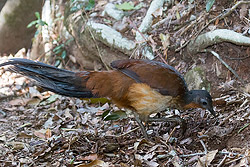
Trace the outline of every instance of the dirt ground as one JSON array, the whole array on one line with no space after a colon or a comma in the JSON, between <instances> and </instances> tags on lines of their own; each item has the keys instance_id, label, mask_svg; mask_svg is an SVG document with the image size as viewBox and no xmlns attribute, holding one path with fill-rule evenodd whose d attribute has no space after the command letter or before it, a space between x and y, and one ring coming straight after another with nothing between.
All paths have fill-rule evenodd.
<instances>
[{"instance_id":1,"label":"dirt ground","mask_svg":"<svg viewBox=\"0 0 250 167\"><path fill-rule=\"evenodd\" d=\"M211 85L211 93L213 97L214 109L220 115L214 119L208 112L198 109L194 109L187 111L180 111L172 110L160 113L160 117L175 113L179 115L187 122L187 129L184 133L179 125L155 122L146 125L151 141L144 140L136 122L130 114L126 115L114 105L107 102L95 102L91 100L70 98L54 94L40 88L32 81L19 75L1 68L0 76L0 166L82 166L113 166L117 167L144 166L219 166L233 167L250 165L250 102L250 52L249 47L239 46L229 43L222 43L210 47L215 51L236 71L244 83L240 82L220 61L210 54L204 53L193 55L188 54L184 49L176 53L172 47L168 51L167 62L183 74L195 66L200 65L205 69L207 78ZM238 19L239 9L227 18L227 28L232 29L236 26L247 27L246 23ZM231 4L218 2L209 17L215 16L225 8L231 8ZM107 112L119 113L120 119L106 121L101 117ZM154 32L153 38L163 30L167 29L164 25ZM216 28L225 28L225 20L217 23ZM169 34L174 34L175 30L170 25ZM187 33L184 38L188 38L191 33ZM198 6L206 5L200 2ZM68 64L65 69L71 69Z\"/></svg>"}]
</instances>

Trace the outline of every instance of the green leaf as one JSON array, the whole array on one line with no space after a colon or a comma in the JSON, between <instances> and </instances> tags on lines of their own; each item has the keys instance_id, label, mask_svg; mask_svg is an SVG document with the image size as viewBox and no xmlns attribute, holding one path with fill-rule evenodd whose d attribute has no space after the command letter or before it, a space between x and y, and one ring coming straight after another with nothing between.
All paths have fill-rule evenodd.
<instances>
[{"instance_id":1,"label":"green leaf","mask_svg":"<svg viewBox=\"0 0 250 167\"><path fill-rule=\"evenodd\" d=\"M124 111L118 110L120 111L110 112L107 116L103 117L103 120L107 121L112 120L117 120L122 119L127 117L126 113Z\"/></svg>"},{"instance_id":2,"label":"green leaf","mask_svg":"<svg viewBox=\"0 0 250 167\"><path fill-rule=\"evenodd\" d=\"M57 59L54 65L56 67L57 67L61 64L61 60L58 59L58 61Z\"/></svg>"},{"instance_id":3,"label":"green leaf","mask_svg":"<svg viewBox=\"0 0 250 167\"><path fill-rule=\"evenodd\" d=\"M118 4L115 5L117 9L128 11L130 10L134 10L135 8L133 3L129 2L124 2L124 3L117 5Z\"/></svg>"},{"instance_id":4,"label":"green leaf","mask_svg":"<svg viewBox=\"0 0 250 167\"><path fill-rule=\"evenodd\" d=\"M208 12L211 8L213 5L215 1L216 0L207 0L206 7L206 11Z\"/></svg>"},{"instance_id":5,"label":"green leaf","mask_svg":"<svg viewBox=\"0 0 250 167\"><path fill-rule=\"evenodd\" d=\"M93 9L95 5L95 0L89 0L89 1L86 7L85 8L86 11L89 11Z\"/></svg>"},{"instance_id":6,"label":"green leaf","mask_svg":"<svg viewBox=\"0 0 250 167\"><path fill-rule=\"evenodd\" d=\"M110 110L108 110L104 112L103 111L102 118L104 121L105 117L107 117L107 116L110 112Z\"/></svg>"},{"instance_id":7,"label":"green leaf","mask_svg":"<svg viewBox=\"0 0 250 167\"><path fill-rule=\"evenodd\" d=\"M70 38L72 39L68 39L65 43L66 45L70 44L70 42L74 41L74 38Z\"/></svg>"},{"instance_id":8,"label":"green leaf","mask_svg":"<svg viewBox=\"0 0 250 167\"><path fill-rule=\"evenodd\" d=\"M66 50L64 50L61 55L61 58L64 59L65 59L67 55Z\"/></svg>"},{"instance_id":9,"label":"green leaf","mask_svg":"<svg viewBox=\"0 0 250 167\"><path fill-rule=\"evenodd\" d=\"M40 32L40 30L38 28L37 31L36 31L34 36L37 37L37 36Z\"/></svg>"},{"instance_id":10,"label":"green leaf","mask_svg":"<svg viewBox=\"0 0 250 167\"><path fill-rule=\"evenodd\" d=\"M60 95L56 94L55 94L53 95L52 95L47 99L44 101L39 104L41 105L47 105L53 103L58 99Z\"/></svg>"},{"instance_id":11,"label":"green leaf","mask_svg":"<svg viewBox=\"0 0 250 167\"><path fill-rule=\"evenodd\" d=\"M27 28L29 28L35 25L36 24L38 24L38 20L35 20L31 22L27 25Z\"/></svg>"},{"instance_id":12,"label":"green leaf","mask_svg":"<svg viewBox=\"0 0 250 167\"><path fill-rule=\"evenodd\" d=\"M245 124L242 128L238 130L238 134L242 132L240 131L242 131L247 127L250 125L250 123L246 123L248 124Z\"/></svg>"},{"instance_id":13,"label":"green leaf","mask_svg":"<svg viewBox=\"0 0 250 167\"><path fill-rule=\"evenodd\" d=\"M61 52L64 47L64 44L61 44L57 46L52 50L54 53L55 54L57 54Z\"/></svg>"},{"instance_id":14,"label":"green leaf","mask_svg":"<svg viewBox=\"0 0 250 167\"><path fill-rule=\"evenodd\" d=\"M39 25L44 26L44 25L48 25L45 21L39 20Z\"/></svg>"},{"instance_id":15,"label":"green leaf","mask_svg":"<svg viewBox=\"0 0 250 167\"><path fill-rule=\"evenodd\" d=\"M81 98L79 99L84 100L89 101L89 103L93 104L102 103L100 104L110 103L110 100L106 98Z\"/></svg>"},{"instance_id":16,"label":"green leaf","mask_svg":"<svg viewBox=\"0 0 250 167\"><path fill-rule=\"evenodd\" d=\"M104 118L104 121L117 120L119 119L119 115L111 114L113 115L109 115Z\"/></svg>"},{"instance_id":17,"label":"green leaf","mask_svg":"<svg viewBox=\"0 0 250 167\"><path fill-rule=\"evenodd\" d=\"M35 12L35 16L36 16L38 20L40 20L40 16L39 12Z\"/></svg>"}]
</instances>

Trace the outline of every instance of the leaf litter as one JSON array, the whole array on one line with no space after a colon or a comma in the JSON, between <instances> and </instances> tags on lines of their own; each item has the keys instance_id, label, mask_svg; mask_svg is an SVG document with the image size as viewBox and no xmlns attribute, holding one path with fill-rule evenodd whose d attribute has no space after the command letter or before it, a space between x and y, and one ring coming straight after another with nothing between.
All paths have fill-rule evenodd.
<instances>
[{"instance_id":1,"label":"leaf litter","mask_svg":"<svg viewBox=\"0 0 250 167\"><path fill-rule=\"evenodd\" d=\"M249 93L247 85L242 92L235 89L236 81L220 66L220 62L216 62L217 67L212 75L208 74L217 90L221 94L214 100L215 110L220 112L220 116L214 120L204 112L200 115L197 110L187 113L183 112L179 113L188 123L188 131L182 136L179 128L171 134L170 124L160 123L152 123L147 127L153 142L143 139L137 124L129 115L125 115L107 101L99 104L93 101L68 98L39 89L28 79L1 69L0 96L1 109L0 120L1 124L0 131L0 166L100 166L236 166L249 166L249 149L250 133L249 122L250 118ZM164 15L164 9L160 9L154 12L154 21L162 24L154 24L159 28L152 30L149 42L156 53L161 48L164 56L181 72L185 72L188 66L194 66L178 57L178 53L174 53L174 58L171 48L174 44L184 45L207 20L209 16L195 7L196 24L192 24L191 20L186 19L193 13L194 6L187 9L184 3L179 3L170 8L168 16ZM232 52L238 48L229 44L219 44L216 48L220 48L224 54L233 56ZM136 8L132 3L128 4L124 2L120 10L137 10L142 13L145 7ZM234 25L228 24L236 31L248 29L248 27L232 18ZM244 5L239 8L239 16L242 20L246 20L247 7ZM241 64L239 68L244 79L248 79L247 71L248 67ZM211 58L199 57L199 61L211 67ZM224 22L217 21L209 28L211 29L223 27ZM97 2L101 8L107 1ZM211 77L216 76L220 79L214 81ZM162 31L164 26L168 28L166 32ZM105 112L106 116L106 122L102 117ZM231 49L221 49L225 46ZM216 15L215 11L210 16ZM223 76L227 81L222 81ZM238 55L246 53L242 51Z\"/></svg>"}]
</instances>

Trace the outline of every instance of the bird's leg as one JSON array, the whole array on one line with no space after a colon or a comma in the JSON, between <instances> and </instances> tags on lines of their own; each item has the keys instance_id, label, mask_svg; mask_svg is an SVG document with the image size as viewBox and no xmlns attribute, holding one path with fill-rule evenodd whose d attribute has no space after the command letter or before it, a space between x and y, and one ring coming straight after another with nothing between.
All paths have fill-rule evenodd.
<instances>
[{"instance_id":1,"label":"bird's leg","mask_svg":"<svg viewBox=\"0 0 250 167\"><path fill-rule=\"evenodd\" d=\"M181 127L183 131L183 133L186 131L187 127L185 120L178 116L171 116L173 117L165 118L149 117L148 120L148 122L173 122L178 123Z\"/></svg>"},{"instance_id":2,"label":"bird's leg","mask_svg":"<svg viewBox=\"0 0 250 167\"><path fill-rule=\"evenodd\" d=\"M145 139L149 140L145 127L142 122L142 120L141 120L139 115L136 113L134 113L135 119L140 127L142 132Z\"/></svg>"}]
</instances>

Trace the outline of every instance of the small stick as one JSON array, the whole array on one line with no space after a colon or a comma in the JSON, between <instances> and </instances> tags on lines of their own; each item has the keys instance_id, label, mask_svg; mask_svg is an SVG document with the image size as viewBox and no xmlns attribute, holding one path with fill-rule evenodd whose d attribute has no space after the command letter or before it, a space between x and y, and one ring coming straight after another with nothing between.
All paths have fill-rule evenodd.
<instances>
[{"instance_id":1,"label":"small stick","mask_svg":"<svg viewBox=\"0 0 250 167\"><path fill-rule=\"evenodd\" d=\"M204 152L206 155L208 151L206 147L204 142L201 140L199 140L202 146L203 146Z\"/></svg>"},{"instance_id":2,"label":"small stick","mask_svg":"<svg viewBox=\"0 0 250 167\"><path fill-rule=\"evenodd\" d=\"M246 4L250 3L250 1L240 1L234 5L231 9L227 10L227 12L226 13L222 13L209 21L204 27L202 27L196 35L195 39L197 38L199 34L213 22L218 19L220 20L231 14L233 11L234 10L240 5L242 4ZM188 40L184 45L180 47L175 50L176 52L181 50L182 49L186 46L187 46L187 44L192 40Z\"/></svg>"},{"instance_id":3,"label":"small stick","mask_svg":"<svg viewBox=\"0 0 250 167\"><path fill-rule=\"evenodd\" d=\"M137 127L133 129L132 129L127 132L120 135L116 136L118 138L126 135L135 131L141 127Z\"/></svg>"},{"instance_id":4,"label":"small stick","mask_svg":"<svg viewBox=\"0 0 250 167\"><path fill-rule=\"evenodd\" d=\"M176 129L176 125L170 133L166 141L166 143L168 143L173 134Z\"/></svg>"},{"instance_id":5,"label":"small stick","mask_svg":"<svg viewBox=\"0 0 250 167\"><path fill-rule=\"evenodd\" d=\"M189 157L200 155L198 156L202 155L206 155L205 154L204 152L200 153L196 153L183 155L179 155L179 157L184 157L182 158Z\"/></svg>"},{"instance_id":6,"label":"small stick","mask_svg":"<svg viewBox=\"0 0 250 167\"><path fill-rule=\"evenodd\" d=\"M4 113L4 111L0 109L0 113L4 116L2 117L6 117L7 115L5 111Z\"/></svg>"},{"instance_id":7,"label":"small stick","mask_svg":"<svg viewBox=\"0 0 250 167\"><path fill-rule=\"evenodd\" d=\"M134 29L135 27L136 31L138 31L146 43L148 41L145 36L136 26L130 19L128 19L129 23L133 26ZM163 55L161 55L156 51L157 56L159 56L162 61L166 64L168 64L164 58L161 56ZM150 42L149 45L153 48Z\"/></svg>"},{"instance_id":8,"label":"small stick","mask_svg":"<svg viewBox=\"0 0 250 167\"><path fill-rule=\"evenodd\" d=\"M217 166L217 167L221 167L224 163L227 157L227 155L224 156L224 157Z\"/></svg>"},{"instance_id":9,"label":"small stick","mask_svg":"<svg viewBox=\"0 0 250 167\"><path fill-rule=\"evenodd\" d=\"M241 81L240 82L244 83L244 82L239 76L236 72L237 71L234 71L224 60L223 61L219 55L218 53L217 55L217 53L213 51L208 49L207 51L205 48L205 52L209 52L214 55L217 59L221 61L221 63L233 73L236 77L237 78Z\"/></svg>"},{"instance_id":10,"label":"small stick","mask_svg":"<svg viewBox=\"0 0 250 167\"><path fill-rule=\"evenodd\" d=\"M236 114L234 113L231 114L221 122L218 126L221 126L222 125L232 117Z\"/></svg>"}]
</instances>

